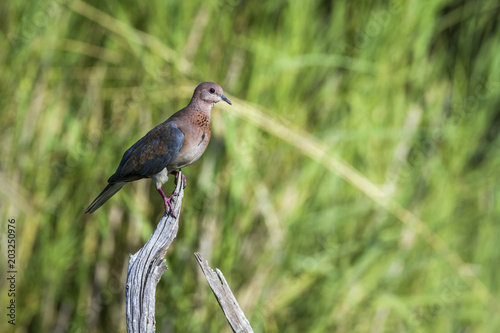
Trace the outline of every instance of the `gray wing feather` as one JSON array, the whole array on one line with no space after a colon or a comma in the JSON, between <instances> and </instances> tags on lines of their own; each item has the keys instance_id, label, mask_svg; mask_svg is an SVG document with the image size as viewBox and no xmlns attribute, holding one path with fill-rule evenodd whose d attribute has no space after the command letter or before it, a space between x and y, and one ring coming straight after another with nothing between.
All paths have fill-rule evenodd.
<instances>
[{"instance_id":1,"label":"gray wing feather","mask_svg":"<svg viewBox=\"0 0 500 333\"><path fill-rule=\"evenodd\" d=\"M108 183L128 182L151 176L160 172L176 158L184 142L184 135L180 129L173 123L164 122L153 129L128 149L123 156L119 166L114 174L108 179Z\"/></svg>"}]
</instances>

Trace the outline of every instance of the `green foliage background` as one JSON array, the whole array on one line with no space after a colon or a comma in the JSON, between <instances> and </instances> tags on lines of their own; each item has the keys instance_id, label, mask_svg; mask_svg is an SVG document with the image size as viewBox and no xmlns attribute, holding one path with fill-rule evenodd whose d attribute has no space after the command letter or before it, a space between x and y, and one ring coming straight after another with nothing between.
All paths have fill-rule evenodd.
<instances>
[{"instance_id":1,"label":"green foliage background","mask_svg":"<svg viewBox=\"0 0 500 333\"><path fill-rule=\"evenodd\" d=\"M217 104L212 113L213 139L201 160L184 170L188 179L178 236L167 255L168 269L157 289L157 332L229 332L228 326L192 254L199 250L213 267L218 267L225 275L256 332L500 332L499 306L500 240L500 138L500 75L499 4L495 1L428 0L424 1L219 1L41 0L1 2L0 9L0 90L1 133L0 196L2 263L0 332L12 331L5 314L8 303L6 274L7 220L15 217L17 230L16 332L125 332L124 284L129 253L135 253L149 237L163 212L163 203L149 180L128 185L92 216L82 212L105 185L127 147L188 102L197 83L213 80L221 85L234 106Z\"/></svg>"}]
</instances>

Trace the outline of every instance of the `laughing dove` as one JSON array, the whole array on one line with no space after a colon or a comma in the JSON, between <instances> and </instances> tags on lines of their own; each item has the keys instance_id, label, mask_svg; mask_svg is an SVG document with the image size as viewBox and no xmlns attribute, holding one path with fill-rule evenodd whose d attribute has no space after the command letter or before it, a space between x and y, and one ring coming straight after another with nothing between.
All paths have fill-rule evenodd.
<instances>
[{"instance_id":1,"label":"laughing dove","mask_svg":"<svg viewBox=\"0 0 500 333\"><path fill-rule=\"evenodd\" d=\"M92 213L100 207L127 183L144 178L152 178L158 191L164 200L165 210L173 212L170 202L172 196L168 197L163 192L161 186L168 180L168 176L171 172L177 175L176 171L195 162L204 152L210 140L211 133L210 124L210 116L212 107L218 102L222 100L231 105L230 101L223 94L223 90L218 84L211 82L205 82L197 86L190 102L187 106L174 114L163 123L155 127L128 149L124 154L116 171L108 180L108 184L95 200L90 204L84 213Z\"/></svg>"}]
</instances>

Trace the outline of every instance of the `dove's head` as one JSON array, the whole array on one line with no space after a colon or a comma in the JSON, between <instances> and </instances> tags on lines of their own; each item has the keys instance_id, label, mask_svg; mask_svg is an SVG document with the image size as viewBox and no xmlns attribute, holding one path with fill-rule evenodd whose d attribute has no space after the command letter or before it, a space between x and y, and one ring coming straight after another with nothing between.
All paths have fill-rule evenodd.
<instances>
[{"instance_id":1,"label":"dove's head","mask_svg":"<svg viewBox=\"0 0 500 333\"><path fill-rule=\"evenodd\" d=\"M210 104L212 107L216 103L222 100L226 102L231 105L232 104L228 98L224 96L222 88L218 84L211 82L205 82L198 85L195 90L193 96L192 102L197 100L202 103Z\"/></svg>"}]
</instances>

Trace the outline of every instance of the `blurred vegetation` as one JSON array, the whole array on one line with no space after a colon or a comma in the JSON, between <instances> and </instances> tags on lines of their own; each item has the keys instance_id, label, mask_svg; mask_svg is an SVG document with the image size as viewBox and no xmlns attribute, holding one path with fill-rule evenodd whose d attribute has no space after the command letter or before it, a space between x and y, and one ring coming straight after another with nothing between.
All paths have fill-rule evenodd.
<instances>
[{"instance_id":1,"label":"blurred vegetation","mask_svg":"<svg viewBox=\"0 0 500 333\"><path fill-rule=\"evenodd\" d=\"M184 170L188 180L178 236L167 255L168 268L157 289L157 332L229 332L229 328L192 254L197 250L224 273L256 332L500 332L499 305L500 239L500 76L499 3L494 1L283 1L248 2L237 0L205 1L104 1L40 0L32 2L4 1L0 6L0 82L1 128L0 201L2 254L6 248L7 219L17 219L17 332L125 332L124 284L129 253L135 253L147 240L163 212L163 203L149 180L129 184L92 216L82 214L115 170L125 149L156 125L187 104L196 85L207 80L221 84L234 106L217 105L212 112L213 139L201 160ZM7 303L6 265L2 265L0 332L12 331L4 313Z\"/></svg>"}]
</instances>

